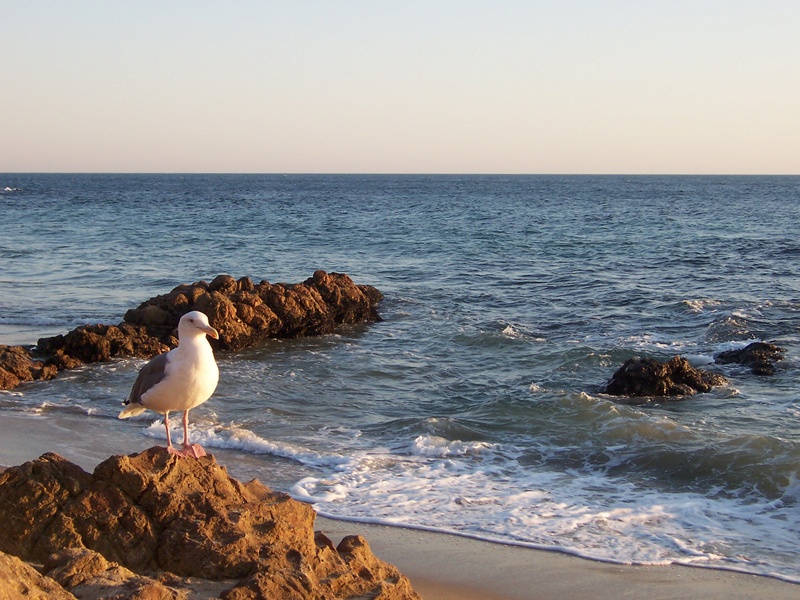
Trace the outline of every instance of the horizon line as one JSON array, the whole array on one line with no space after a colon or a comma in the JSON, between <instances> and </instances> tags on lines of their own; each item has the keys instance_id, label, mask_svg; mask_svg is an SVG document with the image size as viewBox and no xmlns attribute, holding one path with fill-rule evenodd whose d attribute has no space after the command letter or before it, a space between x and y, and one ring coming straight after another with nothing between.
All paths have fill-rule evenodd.
<instances>
[{"instance_id":1,"label":"horizon line","mask_svg":"<svg viewBox=\"0 0 800 600\"><path fill-rule=\"evenodd\" d=\"M798 177L800 173L728 173L724 172L694 173L679 173L665 172L641 173L629 172L595 173L544 172L536 173L508 172L373 172L315 171L202 171L1 171L0 176L17 175L174 175L186 176L193 175L244 176L439 176L443 177L462 176L478 176L482 177L499 176L530 177L634 177Z\"/></svg>"}]
</instances>

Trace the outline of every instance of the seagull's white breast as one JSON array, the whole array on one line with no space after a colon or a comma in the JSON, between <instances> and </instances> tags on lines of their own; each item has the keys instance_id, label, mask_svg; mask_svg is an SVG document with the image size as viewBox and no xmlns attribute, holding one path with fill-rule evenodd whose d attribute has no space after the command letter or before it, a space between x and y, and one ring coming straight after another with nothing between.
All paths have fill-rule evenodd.
<instances>
[{"instance_id":1,"label":"seagull's white breast","mask_svg":"<svg viewBox=\"0 0 800 600\"><path fill-rule=\"evenodd\" d=\"M150 410L160 413L189 410L205 402L215 391L219 378L219 371L210 346L204 335L188 340L182 340L179 346L168 353L164 379L142 395L142 403Z\"/></svg>"}]
</instances>

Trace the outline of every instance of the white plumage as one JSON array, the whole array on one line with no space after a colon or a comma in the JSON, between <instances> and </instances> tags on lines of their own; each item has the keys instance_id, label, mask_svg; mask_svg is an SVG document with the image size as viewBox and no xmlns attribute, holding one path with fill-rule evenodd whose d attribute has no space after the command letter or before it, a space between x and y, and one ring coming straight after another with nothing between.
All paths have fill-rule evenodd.
<instances>
[{"instance_id":1,"label":"white plumage","mask_svg":"<svg viewBox=\"0 0 800 600\"><path fill-rule=\"evenodd\" d=\"M204 402L215 392L219 377L219 371L206 334L218 340L218 332L210 325L206 315L198 311L193 311L180 318L178 329L179 346L170 351L153 358L141 369L125 403L126 407L119 413L119 418L126 418L140 414L147 409L164 415L169 453L198 457L206 454L198 444L191 445L188 440L188 411ZM171 411L183 411L184 441L182 450L174 449L171 441L168 417Z\"/></svg>"}]
</instances>

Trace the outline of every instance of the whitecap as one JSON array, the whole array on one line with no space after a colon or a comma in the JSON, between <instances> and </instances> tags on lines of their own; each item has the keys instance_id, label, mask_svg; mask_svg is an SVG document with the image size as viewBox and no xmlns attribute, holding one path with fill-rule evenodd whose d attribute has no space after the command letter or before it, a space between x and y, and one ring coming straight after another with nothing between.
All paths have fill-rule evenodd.
<instances>
[{"instance_id":1,"label":"whitecap","mask_svg":"<svg viewBox=\"0 0 800 600\"><path fill-rule=\"evenodd\" d=\"M416 456L437 457L441 458L453 456L463 456L482 453L482 451L493 448L493 445L485 442L468 442L457 440L451 441L439 436L429 435L418 436L412 443L410 450L411 454Z\"/></svg>"},{"instance_id":2,"label":"whitecap","mask_svg":"<svg viewBox=\"0 0 800 600\"><path fill-rule=\"evenodd\" d=\"M740 350L744 348L753 343L759 342L762 340L754 339L750 339L748 340L737 340L727 341L723 343L718 344L715 354L722 353L720 352L735 350Z\"/></svg>"},{"instance_id":3,"label":"whitecap","mask_svg":"<svg viewBox=\"0 0 800 600\"><path fill-rule=\"evenodd\" d=\"M502 334L505 335L509 337L519 337L519 333L514 329L512 325L508 324L502 331Z\"/></svg>"},{"instance_id":4,"label":"whitecap","mask_svg":"<svg viewBox=\"0 0 800 600\"><path fill-rule=\"evenodd\" d=\"M721 302L717 300L702 298L704 299L692 299L684 300L683 304L687 306L691 312L698 313L702 312L708 308L712 308L720 306Z\"/></svg>"},{"instance_id":5,"label":"whitecap","mask_svg":"<svg viewBox=\"0 0 800 600\"><path fill-rule=\"evenodd\" d=\"M521 340L528 340L539 343L546 343L547 341L544 337L538 336L522 327L518 326L517 327L507 322L501 331L502 336L512 339ZM500 326L504 325L501 321Z\"/></svg>"},{"instance_id":6,"label":"whitecap","mask_svg":"<svg viewBox=\"0 0 800 600\"><path fill-rule=\"evenodd\" d=\"M323 454L307 448L284 442L275 442L262 438L253 432L243 428L218 426L210 427L204 427L190 424L190 440L203 446L224 449L231 449L253 454L267 454L278 457L290 459L307 466L322 467L339 467L348 463L353 459L337 454ZM143 433L149 437L160 439L166 439L163 421L159 419L153 422ZM181 439L182 433L182 425L172 421L170 429L172 439Z\"/></svg>"},{"instance_id":7,"label":"whitecap","mask_svg":"<svg viewBox=\"0 0 800 600\"><path fill-rule=\"evenodd\" d=\"M624 340L625 345L631 345L636 348L651 350L655 348L659 350L666 350L679 354L686 343L672 339L666 336L652 333L645 333L640 335L630 336Z\"/></svg>"},{"instance_id":8,"label":"whitecap","mask_svg":"<svg viewBox=\"0 0 800 600\"><path fill-rule=\"evenodd\" d=\"M715 363L714 357L710 355L697 353L698 354L682 354L682 357L686 359L692 367L698 367L713 364Z\"/></svg>"}]
</instances>

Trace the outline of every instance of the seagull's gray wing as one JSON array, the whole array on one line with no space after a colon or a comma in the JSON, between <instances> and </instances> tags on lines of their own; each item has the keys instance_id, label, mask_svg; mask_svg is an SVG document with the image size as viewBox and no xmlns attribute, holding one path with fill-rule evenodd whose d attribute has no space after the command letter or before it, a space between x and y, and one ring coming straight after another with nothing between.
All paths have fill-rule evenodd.
<instances>
[{"instance_id":1,"label":"seagull's gray wing","mask_svg":"<svg viewBox=\"0 0 800 600\"><path fill-rule=\"evenodd\" d=\"M142 395L163 380L166 374L166 367L168 363L167 352L156 356L149 361L140 371L133 385L131 392L126 401L125 404L135 403L142 404Z\"/></svg>"}]
</instances>

